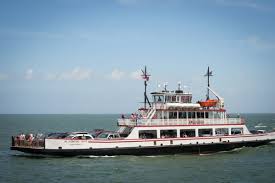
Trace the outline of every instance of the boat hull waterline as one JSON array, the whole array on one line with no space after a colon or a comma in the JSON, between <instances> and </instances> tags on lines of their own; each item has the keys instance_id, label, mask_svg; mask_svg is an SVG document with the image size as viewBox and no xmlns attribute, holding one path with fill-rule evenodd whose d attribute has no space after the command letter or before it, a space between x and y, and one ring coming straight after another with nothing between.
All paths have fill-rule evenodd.
<instances>
[{"instance_id":1,"label":"boat hull waterline","mask_svg":"<svg viewBox=\"0 0 275 183\"><path fill-rule=\"evenodd\" d=\"M15 150L27 153L36 154L46 155L65 156L91 155L98 156L104 156L125 155L144 156L151 155L162 155L185 154L207 154L219 152L224 151L229 151L237 148L246 147L254 147L271 144L269 143L275 140L274 139L260 140L236 142L227 142L203 144L197 144L175 145L155 146L141 147L131 147L111 148L91 149L93 148L85 149L54 149L36 148L13 146L12 145L11 150Z\"/></svg>"}]
</instances>

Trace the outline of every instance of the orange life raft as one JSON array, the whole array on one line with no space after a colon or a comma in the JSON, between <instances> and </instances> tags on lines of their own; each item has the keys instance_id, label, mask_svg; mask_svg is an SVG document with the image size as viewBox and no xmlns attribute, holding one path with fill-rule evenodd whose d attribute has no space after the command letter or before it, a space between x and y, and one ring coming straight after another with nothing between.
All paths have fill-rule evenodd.
<instances>
[{"instance_id":1,"label":"orange life raft","mask_svg":"<svg viewBox=\"0 0 275 183\"><path fill-rule=\"evenodd\" d=\"M197 102L199 103L201 107L211 107L216 106L216 105L218 101L219 100L212 99L208 99L210 100L202 101Z\"/></svg>"}]
</instances>

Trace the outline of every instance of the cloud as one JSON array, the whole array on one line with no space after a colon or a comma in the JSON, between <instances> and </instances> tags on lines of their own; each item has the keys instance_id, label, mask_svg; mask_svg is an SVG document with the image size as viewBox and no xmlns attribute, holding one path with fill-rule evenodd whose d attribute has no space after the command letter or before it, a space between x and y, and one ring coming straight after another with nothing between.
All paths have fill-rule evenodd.
<instances>
[{"instance_id":1,"label":"cloud","mask_svg":"<svg viewBox=\"0 0 275 183\"><path fill-rule=\"evenodd\" d=\"M275 49L275 41L273 40L267 40L260 38L262 37L256 36L250 36L245 39L241 40L241 42L258 49L268 50L273 49Z\"/></svg>"},{"instance_id":2,"label":"cloud","mask_svg":"<svg viewBox=\"0 0 275 183\"><path fill-rule=\"evenodd\" d=\"M137 70L130 73L130 78L136 80L141 80L142 79L141 76L141 70Z\"/></svg>"},{"instance_id":3,"label":"cloud","mask_svg":"<svg viewBox=\"0 0 275 183\"><path fill-rule=\"evenodd\" d=\"M109 77L110 79L115 80L120 80L125 76L125 72L121 71L117 69L113 69L113 71L112 71L110 76Z\"/></svg>"},{"instance_id":4,"label":"cloud","mask_svg":"<svg viewBox=\"0 0 275 183\"><path fill-rule=\"evenodd\" d=\"M6 36L9 37L19 37L35 39L63 39L67 36L64 34L56 33L52 32L34 31L26 31L11 29L1 29L0 31L0 35Z\"/></svg>"},{"instance_id":5,"label":"cloud","mask_svg":"<svg viewBox=\"0 0 275 183\"><path fill-rule=\"evenodd\" d=\"M47 74L45 79L48 80L79 80L77 81L84 80L88 80L92 78L92 71L90 69L86 69L78 67L76 67L70 71L64 72L59 74L49 73Z\"/></svg>"},{"instance_id":6,"label":"cloud","mask_svg":"<svg viewBox=\"0 0 275 183\"><path fill-rule=\"evenodd\" d=\"M136 4L138 0L116 0L117 3L121 5L129 5Z\"/></svg>"},{"instance_id":7,"label":"cloud","mask_svg":"<svg viewBox=\"0 0 275 183\"><path fill-rule=\"evenodd\" d=\"M30 80L33 79L33 70L32 69L28 69L25 73L24 79L25 78L26 80Z\"/></svg>"},{"instance_id":8,"label":"cloud","mask_svg":"<svg viewBox=\"0 0 275 183\"><path fill-rule=\"evenodd\" d=\"M8 75L0 73L0 81L3 80L7 80L8 79Z\"/></svg>"},{"instance_id":9,"label":"cloud","mask_svg":"<svg viewBox=\"0 0 275 183\"><path fill-rule=\"evenodd\" d=\"M271 8L267 8L269 7L262 5L264 4L259 4L261 3L254 1L256 0L215 0L216 3L223 6L234 7L248 8L252 9L263 10L268 10Z\"/></svg>"}]
</instances>

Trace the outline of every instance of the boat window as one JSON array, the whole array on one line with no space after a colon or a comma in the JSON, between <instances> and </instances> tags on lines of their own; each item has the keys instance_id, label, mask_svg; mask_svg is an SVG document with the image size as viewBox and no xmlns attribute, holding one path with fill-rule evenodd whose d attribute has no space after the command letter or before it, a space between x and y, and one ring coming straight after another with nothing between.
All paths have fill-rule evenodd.
<instances>
[{"instance_id":1,"label":"boat window","mask_svg":"<svg viewBox=\"0 0 275 183\"><path fill-rule=\"evenodd\" d=\"M204 112L197 112L197 118L204 118Z\"/></svg>"},{"instance_id":2,"label":"boat window","mask_svg":"<svg viewBox=\"0 0 275 183\"><path fill-rule=\"evenodd\" d=\"M139 138L146 139L150 139L157 138L157 130L140 130L139 133Z\"/></svg>"},{"instance_id":3,"label":"boat window","mask_svg":"<svg viewBox=\"0 0 275 183\"><path fill-rule=\"evenodd\" d=\"M214 116L214 118L220 118L220 113L216 112L213 112Z\"/></svg>"},{"instance_id":4,"label":"boat window","mask_svg":"<svg viewBox=\"0 0 275 183\"><path fill-rule=\"evenodd\" d=\"M114 134L114 138L119 138L120 136L118 134Z\"/></svg>"},{"instance_id":5,"label":"boat window","mask_svg":"<svg viewBox=\"0 0 275 183\"><path fill-rule=\"evenodd\" d=\"M205 112L205 118L209 118L209 113L207 112Z\"/></svg>"},{"instance_id":6,"label":"boat window","mask_svg":"<svg viewBox=\"0 0 275 183\"><path fill-rule=\"evenodd\" d=\"M200 116L201 112L197 112L197 118L201 118L201 114Z\"/></svg>"},{"instance_id":7,"label":"boat window","mask_svg":"<svg viewBox=\"0 0 275 183\"><path fill-rule=\"evenodd\" d=\"M243 134L243 128L232 128L231 130L231 134L234 135Z\"/></svg>"},{"instance_id":8,"label":"boat window","mask_svg":"<svg viewBox=\"0 0 275 183\"><path fill-rule=\"evenodd\" d=\"M176 96L172 96L172 102L176 102Z\"/></svg>"},{"instance_id":9,"label":"boat window","mask_svg":"<svg viewBox=\"0 0 275 183\"><path fill-rule=\"evenodd\" d=\"M191 103L191 97L189 96L182 96L181 99L182 102L185 103Z\"/></svg>"},{"instance_id":10,"label":"boat window","mask_svg":"<svg viewBox=\"0 0 275 183\"><path fill-rule=\"evenodd\" d=\"M195 112L191 112L192 117L190 118L195 118Z\"/></svg>"},{"instance_id":11,"label":"boat window","mask_svg":"<svg viewBox=\"0 0 275 183\"><path fill-rule=\"evenodd\" d=\"M158 111L154 114L156 115L156 119L162 119L162 113L159 111Z\"/></svg>"},{"instance_id":12,"label":"boat window","mask_svg":"<svg viewBox=\"0 0 275 183\"><path fill-rule=\"evenodd\" d=\"M180 130L180 137L195 137L195 129L182 129L184 130Z\"/></svg>"},{"instance_id":13,"label":"boat window","mask_svg":"<svg viewBox=\"0 0 275 183\"><path fill-rule=\"evenodd\" d=\"M191 112L188 112L188 118L192 118L192 116Z\"/></svg>"},{"instance_id":14,"label":"boat window","mask_svg":"<svg viewBox=\"0 0 275 183\"><path fill-rule=\"evenodd\" d=\"M228 128L219 128L215 129L215 132L216 136L221 136L230 134L227 132L229 132Z\"/></svg>"},{"instance_id":15,"label":"boat window","mask_svg":"<svg viewBox=\"0 0 275 183\"><path fill-rule=\"evenodd\" d=\"M171 96L166 96L165 99L166 102L171 102Z\"/></svg>"},{"instance_id":16,"label":"boat window","mask_svg":"<svg viewBox=\"0 0 275 183\"><path fill-rule=\"evenodd\" d=\"M156 95L158 96L154 96L154 102L163 102L164 100L164 96L160 95Z\"/></svg>"},{"instance_id":17,"label":"boat window","mask_svg":"<svg viewBox=\"0 0 275 183\"><path fill-rule=\"evenodd\" d=\"M169 112L169 119L177 119L177 112Z\"/></svg>"},{"instance_id":18,"label":"boat window","mask_svg":"<svg viewBox=\"0 0 275 183\"><path fill-rule=\"evenodd\" d=\"M184 103L185 103L185 101L184 98L185 100L184 96L181 96L181 102Z\"/></svg>"},{"instance_id":19,"label":"boat window","mask_svg":"<svg viewBox=\"0 0 275 183\"><path fill-rule=\"evenodd\" d=\"M208 136L212 136L213 132L212 134L212 129L199 129L198 132L199 132L199 136L202 137Z\"/></svg>"},{"instance_id":20,"label":"boat window","mask_svg":"<svg viewBox=\"0 0 275 183\"><path fill-rule=\"evenodd\" d=\"M183 118L186 118L187 117L187 113L185 112L183 112Z\"/></svg>"},{"instance_id":21,"label":"boat window","mask_svg":"<svg viewBox=\"0 0 275 183\"><path fill-rule=\"evenodd\" d=\"M160 137L163 138L176 138L177 136L177 130L160 130Z\"/></svg>"},{"instance_id":22,"label":"boat window","mask_svg":"<svg viewBox=\"0 0 275 183\"><path fill-rule=\"evenodd\" d=\"M186 112L179 112L179 118L181 119L185 119L186 117Z\"/></svg>"}]
</instances>

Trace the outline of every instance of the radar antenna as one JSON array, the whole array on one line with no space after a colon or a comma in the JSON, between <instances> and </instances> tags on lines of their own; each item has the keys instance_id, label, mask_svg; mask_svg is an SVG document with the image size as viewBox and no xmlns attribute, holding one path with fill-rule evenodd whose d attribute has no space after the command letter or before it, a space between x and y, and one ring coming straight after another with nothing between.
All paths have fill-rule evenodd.
<instances>
[{"instance_id":1,"label":"radar antenna","mask_svg":"<svg viewBox=\"0 0 275 183\"><path fill-rule=\"evenodd\" d=\"M144 69L145 70L141 70L143 74L141 75L143 80L144 80L144 88L145 86L144 93L144 109L146 109L147 105L146 107L147 101L150 107L151 107L150 101L149 100L147 96L147 83L149 80L150 75L147 73L147 70L146 65Z\"/></svg>"},{"instance_id":2,"label":"radar antenna","mask_svg":"<svg viewBox=\"0 0 275 183\"><path fill-rule=\"evenodd\" d=\"M207 73L203 76L207 76L208 81L208 85L207 90L206 100L209 100L210 96L209 98L209 94L210 80L210 76L213 76L212 70L211 72L208 65L208 68Z\"/></svg>"}]
</instances>

